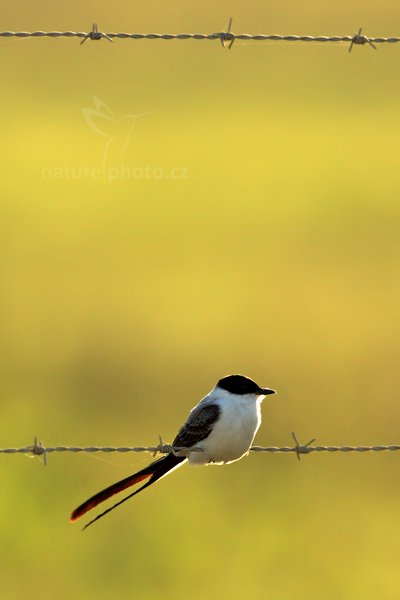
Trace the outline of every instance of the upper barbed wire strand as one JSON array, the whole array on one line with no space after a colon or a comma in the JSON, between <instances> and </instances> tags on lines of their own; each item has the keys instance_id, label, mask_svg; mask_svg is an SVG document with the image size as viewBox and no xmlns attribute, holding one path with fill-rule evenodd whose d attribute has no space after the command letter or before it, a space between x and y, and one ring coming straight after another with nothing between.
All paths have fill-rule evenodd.
<instances>
[{"instance_id":1,"label":"upper barbed wire strand","mask_svg":"<svg viewBox=\"0 0 400 600\"><path fill-rule=\"evenodd\" d=\"M202 452L200 448L179 448L168 444L164 444L160 437L160 443L156 446L138 446L134 447L128 446L66 446L62 445L46 447L35 438L33 445L26 446L18 448L0 448L0 454L18 454L43 455L45 464L47 455L56 452L87 453L94 453L101 452L108 453L117 452L121 453L136 452L147 452L155 455L159 453L167 454L171 452L178 455L183 455L189 451ZM341 452L345 453L354 452L369 452L400 451L400 444L383 445L365 446L312 446L314 439L306 444L301 444L298 440L296 435L292 433L295 442L295 446L284 446L280 447L274 446L252 446L249 451L258 452L281 453L295 453L299 459L301 454L309 454L313 452Z\"/></svg>"},{"instance_id":2,"label":"upper barbed wire strand","mask_svg":"<svg viewBox=\"0 0 400 600\"><path fill-rule=\"evenodd\" d=\"M224 42L231 41L226 47L230 48L234 40L275 41L304 42L325 42L329 43L346 42L355 45L390 43L396 43L400 42L400 37L368 37L361 34L361 29L353 35L337 36L330 36L263 34L236 34L230 31L229 26L227 31L216 32L207 34L199 33L140 33L112 32L106 33L99 31L97 24L95 22L91 31L87 32L65 31L6 31L0 32L0 37L14 37L18 38L43 37L55 38L64 37L75 37L94 40L99 40L105 38L110 41L115 38L124 39L145 39L184 40L188 39L203 40L220 40Z\"/></svg>"}]
</instances>

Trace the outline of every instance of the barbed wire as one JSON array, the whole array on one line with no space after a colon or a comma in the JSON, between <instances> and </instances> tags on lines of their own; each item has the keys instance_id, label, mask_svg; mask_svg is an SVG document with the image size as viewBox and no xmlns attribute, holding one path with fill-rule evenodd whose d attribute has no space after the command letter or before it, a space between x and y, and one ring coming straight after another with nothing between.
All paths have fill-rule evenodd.
<instances>
[{"instance_id":1,"label":"barbed wire","mask_svg":"<svg viewBox=\"0 0 400 600\"><path fill-rule=\"evenodd\" d=\"M368 45L377 50L376 44L400 42L400 37L368 37L362 33L362 27L354 35L338 36L287 35L271 34L234 34L231 29L233 19L231 16L227 30L208 34L196 33L179 33L175 34L165 33L127 33L123 32L107 33L100 31L97 23L93 23L91 31L87 32L67 31L6 31L0 32L0 37L33 38L46 37L50 38L69 37L75 37L82 38L80 43L84 44L87 40L98 41L104 38L110 42L117 38L134 40L145 39L182 40L219 40L224 48L231 49L235 40L305 42L335 43L342 42L349 44L349 52L351 52L354 45Z\"/></svg>"},{"instance_id":2,"label":"barbed wire","mask_svg":"<svg viewBox=\"0 0 400 600\"><path fill-rule=\"evenodd\" d=\"M47 455L51 453L60 452L83 453L114 453L145 452L150 453L154 456L159 453L164 454L172 453L178 456L182 456L189 452L203 452L201 448L191 448L175 447L171 445L163 443L160 436L158 446L136 446L138 447L124 446L117 447L111 446L57 446L47 447L35 437L32 445L16 448L0 448L0 454L28 454L34 456L43 456L44 464L47 465ZM283 453L295 453L298 459L305 454L327 452L342 452L346 453L353 452L367 452L400 451L400 445L350 446L311 446L315 442L315 438L304 444L300 443L295 433L291 433L296 445L279 447L273 446L252 446L249 451L256 452Z\"/></svg>"}]
</instances>

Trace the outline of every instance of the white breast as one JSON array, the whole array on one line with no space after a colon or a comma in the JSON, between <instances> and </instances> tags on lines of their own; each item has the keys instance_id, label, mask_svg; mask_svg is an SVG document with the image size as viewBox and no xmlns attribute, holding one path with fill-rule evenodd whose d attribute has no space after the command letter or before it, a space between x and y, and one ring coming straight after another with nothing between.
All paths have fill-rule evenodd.
<instances>
[{"instance_id":1,"label":"white breast","mask_svg":"<svg viewBox=\"0 0 400 600\"><path fill-rule=\"evenodd\" d=\"M193 464L224 464L233 462L238 460L248 453L261 422L261 403L262 397L251 395L234 396L228 392L224 392L218 399L221 407L221 414L212 431L206 439L195 445L203 450L203 452L191 452L189 456L189 462Z\"/></svg>"}]
</instances>

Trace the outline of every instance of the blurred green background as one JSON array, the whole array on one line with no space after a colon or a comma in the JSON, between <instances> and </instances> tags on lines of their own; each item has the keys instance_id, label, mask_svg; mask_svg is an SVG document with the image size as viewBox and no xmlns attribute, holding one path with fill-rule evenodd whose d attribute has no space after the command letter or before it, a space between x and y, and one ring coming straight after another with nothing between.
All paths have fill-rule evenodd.
<instances>
[{"instance_id":1,"label":"blurred green background","mask_svg":"<svg viewBox=\"0 0 400 600\"><path fill-rule=\"evenodd\" d=\"M354 48L350 57L346 45L237 42L229 52L216 41L88 41L82 48L77 39L0 39L3 79L1 104L2 156L1 244L2 290L0 447L29 445L36 434L48 445L153 445L159 433L170 442L190 409L223 375L239 371L280 392L263 403L263 422L256 441L264 445L291 445L291 430L304 442L315 436L319 444L399 444L398 359L400 346L399 305L399 45ZM26 456L1 456L2 492L0 496L2 551L0 574L2 597L12 600L33 596L48 599L174 598L335 599L399 598L399 456L395 454L311 455L298 462L294 455L251 454L245 461L222 469L183 468L85 532L67 522L70 511L87 496L150 462L149 455L50 455L48 467ZM121 2L14 2L2 7L2 30L88 30L95 19L104 31L153 32L220 32L234 15L233 32L351 35L362 25L367 35L399 35L399 2L284 2L165 3L150 0L143 5Z\"/></svg>"}]
</instances>

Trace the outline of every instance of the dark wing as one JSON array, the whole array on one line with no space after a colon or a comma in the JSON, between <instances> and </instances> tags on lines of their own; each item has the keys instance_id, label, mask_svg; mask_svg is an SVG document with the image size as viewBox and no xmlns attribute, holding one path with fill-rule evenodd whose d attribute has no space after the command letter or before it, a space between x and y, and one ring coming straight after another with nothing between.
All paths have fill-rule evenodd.
<instances>
[{"instance_id":1,"label":"dark wing","mask_svg":"<svg viewBox=\"0 0 400 600\"><path fill-rule=\"evenodd\" d=\"M220 415L220 409L218 405L214 404L205 404L197 407L191 412L186 423L182 426L173 442L173 446L176 447L189 448L208 437L212 430L215 423L218 419Z\"/></svg>"}]
</instances>

